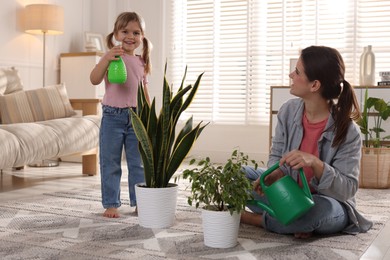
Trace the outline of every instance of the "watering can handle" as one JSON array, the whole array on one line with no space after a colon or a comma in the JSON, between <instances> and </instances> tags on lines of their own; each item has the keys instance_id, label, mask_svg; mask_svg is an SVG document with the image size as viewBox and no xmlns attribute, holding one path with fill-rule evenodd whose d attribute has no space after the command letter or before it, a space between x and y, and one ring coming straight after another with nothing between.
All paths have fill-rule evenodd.
<instances>
[{"instance_id":1,"label":"watering can handle","mask_svg":"<svg viewBox=\"0 0 390 260\"><path fill-rule=\"evenodd\" d=\"M302 168L300 168L299 171L300 177L302 181L303 185L303 190L307 197L311 199L312 201L312 196L306 177ZM265 171L260 177L260 186L261 184L263 191L267 186L264 181L265 177L271 173L275 170L279 168L279 161Z\"/></svg>"},{"instance_id":2,"label":"watering can handle","mask_svg":"<svg viewBox=\"0 0 390 260\"><path fill-rule=\"evenodd\" d=\"M264 180L266 176L270 174L275 170L279 168L279 161L265 171L260 177L260 184L263 189L266 187Z\"/></svg>"},{"instance_id":3,"label":"watering can handle","mask_svg":"<svg viewBox=\"0 0 390 260\"><path fill-rule=\"evenodd\" d=\"M302 168L300 168L299 171L300 177L302 181L303 186L303 190L307 197L311 199L309 200L313 200L309 185L307 181L306 177Z\"/></svg>"}]
</instances>

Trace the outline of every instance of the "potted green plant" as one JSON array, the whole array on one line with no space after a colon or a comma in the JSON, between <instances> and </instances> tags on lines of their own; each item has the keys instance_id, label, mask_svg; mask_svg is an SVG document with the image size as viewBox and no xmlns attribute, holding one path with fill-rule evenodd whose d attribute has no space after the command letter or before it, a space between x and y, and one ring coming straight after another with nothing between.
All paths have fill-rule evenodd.
<instances>
[{"instance_id":1,"label":"potted green plant","mask_svg":"<svg viewBox=\"0 0 390 260\"><path fill-rule=\"evenodd\" d=\"M368 97L368 89L366 89L365 94L363 106L362 116L358 123L360 127L362 134L364 134L364 147L373 147L378 148L384 146L386 139L390 139L390 135L382 137L382 133L385 133L385 131L382 127L382 122L387 120L390 115L390 102L386 102L384 99L375 97ZM374 124L372 128L369 127L369 118L373 119Z\"/></svg>"},{"instance_id":2,"label":"potted green plant","mask_svg":"<svg viewBox=\"0 0 390 260\"><path fill-rule=\"evenodd\" d=\"M162 106L159 114L157 117L155 98L150 105L145 98L142 85L138 89L138 104L136 113L130 109L133 128L139 142L139 148L143 162L145 178L145 183L137 184L135 188L137 199L137 205L139 221L141 226L153 228L164 228L172 225L174 221L176 207L177 189L177 184L170 183L171 179L206 125L201 122L194 126L192 116L188 119L178 134L176 136L176 130L180 116L188 107L191 103L199 86L203 73L199 75L194 85L184 86L187 70L186 68L180 87L174 96L165 76L167 67L165 65L162 99Z\"/></svg>"},{"instance_id":3,"label":"potted green plant","mask_svg":"<svg viewBox=\"0 0 390 260\"><path fill-rule=\"evenodd\" d=\"M381 98L373 97L368 97L368 89L366 89L364 98L362 115L358 123L360 127L361 131L364 136L362 151L361 165L360 178L359 176L360 187L367 188L390 188L390 178L389 174L390 170L390 164L388 163L390 159L390 148L386 147L388 144L387 139L390 139L390 135L382 136L386 131L382 127L382 123L388 119L390 115L390 103ZM370 122L373 122L373 127L370 126Z\"/></svg>"},{"instance_id":4,"label":"potted green plant","mask_svg":"<svg viewBox=\"0 0 390 260\"><path fill-rule=\"evenodd\" d=\"M237 242L239 224L241 211L244 210L248 200L253 199L251 193L252 185L241 168L246 165L253 164L256 169L259 165L253 160L249 160L248 156L238 150L234 150L231 156L224 165L220 165L212 163L209 157L200 160L192 159L189 166L195 165L195 167L184 170L182 175L184 179L188 179L191 185L191 195L188 196L188 204L202 208L202 218L204 238L204 242L206 246L220 248L226 248L235 246Z\"/></svg>"}]
</instances>

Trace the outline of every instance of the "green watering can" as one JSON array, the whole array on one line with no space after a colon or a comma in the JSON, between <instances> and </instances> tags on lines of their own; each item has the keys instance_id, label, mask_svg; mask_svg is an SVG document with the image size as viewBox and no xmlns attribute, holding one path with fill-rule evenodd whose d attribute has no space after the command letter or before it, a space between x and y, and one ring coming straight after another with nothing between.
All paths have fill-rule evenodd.
<instances>
[{"instance_id":1,"label":"green watering can","mask_svg":"<svg viewBox=\"0 0 390 260\"><path fill-rule=\"evenodd\" d=\"M271 173L279 167L279 162L278 162L263 173L260 178L260 184L263 191L268 200L269 205L257 200L249 200L247 204L255 205L261 208L285 225L289 224L307 212L314 204L308 183L302 168L298 171L303 184L303 190L291 176L287 175L278 180L269 186L267 186L264 182L265 177Z\"/></svg>"}]
</instances>

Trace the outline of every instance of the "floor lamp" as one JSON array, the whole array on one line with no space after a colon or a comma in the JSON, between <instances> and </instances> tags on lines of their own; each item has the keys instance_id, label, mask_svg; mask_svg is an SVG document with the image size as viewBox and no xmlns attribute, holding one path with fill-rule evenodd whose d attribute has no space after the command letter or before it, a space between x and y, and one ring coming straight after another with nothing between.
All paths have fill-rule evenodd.
<instances>
[{"instance_id":1,"label":"floor lamp","mask_svg":"<svg viewBox=\"0 0 390 260\"><path fill-rule=\"evenodd\" d=\"M24 15L24 29L26 33L37 34L43 34L43 83L42 87L45 87L45 81L46 59L45 55L46 51L46 35L57 35L63 33L64 25L64 13L62 7L56 5L46 4L34 4L25 6ZM51 167L60 165L58 160L44 160L38 163L31 164L28 166L39 167Z\"/></svg>"}]
</instances>

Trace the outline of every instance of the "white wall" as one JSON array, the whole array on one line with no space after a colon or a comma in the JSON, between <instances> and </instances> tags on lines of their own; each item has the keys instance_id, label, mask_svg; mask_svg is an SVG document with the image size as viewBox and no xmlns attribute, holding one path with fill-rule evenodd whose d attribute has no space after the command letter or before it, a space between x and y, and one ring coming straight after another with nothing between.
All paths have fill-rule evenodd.
<instances>
[{"instance_id":1,"label":"white wall","mask_svg":"<svg viewBox=\"0 0 390 260\"><path fill-rule=\"evenodd\" d=\"M58 4L64 8L65 27L63 35L47 36L46 41L46 85L58 83L60 78L59 55L63 53L84 51L84 32L90 32L100 33L104 36L111 32L117 15L123 11L135 11L142 15L146 22L146 35L153 44L152 56L153 70L152 74L149 78L151 97L156 96L157 106L161 104L160 98L162 91L163 73L164 65L169 49L169 27L170 23L168 13L169 1L143 0L134 1L124 0L1 0L0 4L0 62L0 67L16 66L19 70L26 89L38 88L42 86L42 56L43 42L42 35L32 35L24 33L18 26L17 20L19 12L28 4L41 3ZM255 159L266 161L268 152L268 126L247 126L209 125L204 130L191 152L193 156L208 156L217 161L223 161L231 154L232 150L238 147Z\"/></svg>"}]
</instances>

